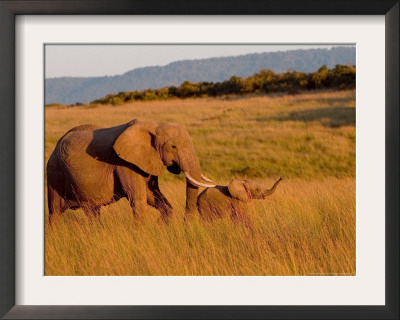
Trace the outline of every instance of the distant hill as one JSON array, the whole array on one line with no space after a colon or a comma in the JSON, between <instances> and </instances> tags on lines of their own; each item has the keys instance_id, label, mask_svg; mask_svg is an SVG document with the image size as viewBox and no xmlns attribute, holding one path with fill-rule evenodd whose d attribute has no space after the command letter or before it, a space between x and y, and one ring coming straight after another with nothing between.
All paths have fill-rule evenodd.
<instances>
[{"instance_id":1,"label":"distant hill","mask_svg":"<svg viewBox=\"0 0 400 320\"><path fill-rule=\"evenodd\" d=\"M98 77L66 77L45 79L45 104L55 103L72 104L79 102L88 102L112 93L117 93L121 91L128 91L141 90L150 88L154 89L173 85L177 86L186 81L203 81L216 82L225 80L234 75L241 77L249 76L263 68L279 73L285 72L289 69L305 72L314 72L323 65L331 68L338 64L356 64L356 51L354 47L335 47L330 49L291 50L293 51L248 54L239 56L215 58L196 60L186 60L174 62L164 66L147 67L134 69L121 75Z\"/></svg>"}]
</instances>

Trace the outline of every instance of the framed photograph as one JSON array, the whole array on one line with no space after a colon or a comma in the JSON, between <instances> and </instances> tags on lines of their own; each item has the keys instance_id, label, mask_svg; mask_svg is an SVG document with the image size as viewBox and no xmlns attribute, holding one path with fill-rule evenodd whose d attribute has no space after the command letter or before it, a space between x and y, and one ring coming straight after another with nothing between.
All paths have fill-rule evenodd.
<instances>
[{"instance_id":1,"label":"framed photograph","mask_svg":"<svg viewBox=\"0 0 400 320\"><path fill-rule=\"evenodd\" d=\"M243 318L328 318L349 319L363 317L371 319L399 318L398 256L399 118L399 1L258 1L245 4L234 1L192 2L171 1L1 1L1 69L1 156L0 247L0 315L5 318Z\"/></svg>"}]
</instances>

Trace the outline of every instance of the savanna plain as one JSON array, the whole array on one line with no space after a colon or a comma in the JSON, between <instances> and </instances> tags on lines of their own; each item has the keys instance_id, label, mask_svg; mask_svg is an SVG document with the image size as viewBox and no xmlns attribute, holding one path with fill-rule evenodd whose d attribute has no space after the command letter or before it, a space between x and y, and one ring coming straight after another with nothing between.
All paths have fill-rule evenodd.
<instances>
[{"instance_id":1,"label":"savanna plain","mask_svg":"<svg viewBox=\"0 0 400 320\"><path fill-rule=\"evenodd\" d=\"M141 224L134 224L130 208L125 198L101 209L101 224L90 222L81 210L65 212L50 229L48 222L48 211L45 207L45 275L52 275L227 275L290 276L311 275L356 275L356 213L355 180L356 169L355 90L345 91L308 92L292 96L281 94L260 96L211 98L140 102L121 105L94 105L71 107L45 107L45 159L46 163L61 136L72 127L87 123L108 127L128 122L134 118L162 122L175 122L185 125L190 134L204 174L220 185L227 185L234 178L253 179L270 187L279 176L284 179L273 195L263 200L254 200L248 207L248 214L253 216L254 228L250 229L227 218L205 225L199 218L184 222L185 192L185 180L183 175L176 176L167 172L160 179L161 190L174 207L174 215L169 225L162 223L156 210L150 207L148 215Z\"/></svg>"}]
</instances>

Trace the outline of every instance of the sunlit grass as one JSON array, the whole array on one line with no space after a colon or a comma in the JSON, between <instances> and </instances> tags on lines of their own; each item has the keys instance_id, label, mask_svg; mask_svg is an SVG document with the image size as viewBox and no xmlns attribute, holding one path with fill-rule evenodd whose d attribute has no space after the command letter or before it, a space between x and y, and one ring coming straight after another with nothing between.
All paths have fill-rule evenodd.
<instances>
[{"instance_id":1,"label":"sunlit grass","mask_svg":"<svg viewBox=\"0 0 400 320\"><path fill-rule=\"evenodd\" d=\"M90 123L105 127L124 123L135 118L164 122L177 122L185 125L189 130L204 173L220 184L228 184L233 177L244 177L262 182L269 186L281 175L284 179L275 194L263 201L255 201L247 207L255 222L253 231L226 218L206 225L196 219L184 223L185 185L183 177L166 173L161 179L160 188L174 206L174 217L168 226L159 221L159 213L151 208L142 224L134 224L127 201L123 200L102 209L101 223L89 223L81 210L67 211L50 230L46 218L45 251L45 275L280 275L355 274L355 91L343 91L291 96L175 100L160 102L139 102L120 106L76 107L58 107L46 108L46 122L45 151L46 162L59 138L69 129L79 124Z\"/></svg>"}]
</instances>

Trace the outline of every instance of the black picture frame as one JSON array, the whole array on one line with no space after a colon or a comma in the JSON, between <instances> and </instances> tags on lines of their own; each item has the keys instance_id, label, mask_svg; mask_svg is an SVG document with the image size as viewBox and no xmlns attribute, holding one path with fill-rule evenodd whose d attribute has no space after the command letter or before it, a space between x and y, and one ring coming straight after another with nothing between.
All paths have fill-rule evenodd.
<instances>
[{"instance_id":1,"label":"black picture frame","mask_svg":"<svg viewBox=\"0 0 400 320\"><path fill-rule=\"evenodd\" d=\"M229 319L245 318L252 319L399 319L399 179L399 0L205 0L133 0L35 1L17 1L0 1L0 172L0 316L9 319L140 319L160 319L175 318L210 319L214 318ZM16 129L15 120L15 15L93 14L106 15L112 14L161 15L169 14L180 15L277 15L385 15L386 115L386 259L386 304L382 306L136 306L15 306L15 133Z\"/></svg>"}]
</instances>

